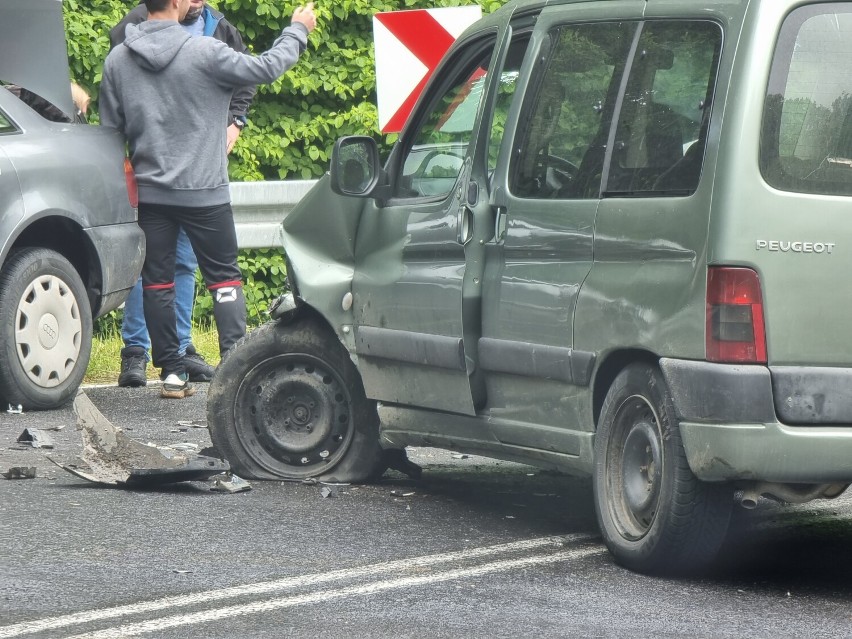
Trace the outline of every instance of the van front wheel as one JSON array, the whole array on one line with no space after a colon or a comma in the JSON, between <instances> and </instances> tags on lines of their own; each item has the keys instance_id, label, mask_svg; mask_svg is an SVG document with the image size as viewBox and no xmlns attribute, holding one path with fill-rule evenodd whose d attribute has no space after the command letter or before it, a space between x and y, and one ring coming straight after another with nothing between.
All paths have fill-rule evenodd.
<instances>
[{"instance_id":1,"label":"van front wheel","mask_svg":"<svg viewBox=\"0 0 852 639\"><path fill-rule=\"evenodd\" d=\"M323 480L353 483L367 481L377 475L381 459L376 404L366 398L359 374L346 350L332 331L315 320L304 318L290 324L272 321L250 332L225 355L217 368L208 390L207 419L212 442L238 475L248 478L273 480L319 478Z\"/></svg>"},{"instance_id":2,"label":"van front wheel","mask_svg":"<svg viewBox=\"0 0 852 639\"><path fill-rule=\"evenodd\" d=\"M717 554L726 533L733 503L733 493L726 485L701 482L693 474L688 466L670 393L658 368L647 364L631 364L618 375L609 390L603 404L595 441L594 496L597 518L605 543L618 562L626 567L643 573L666 574L693 572L707 566Z\"/></svg>"}]
</instances>

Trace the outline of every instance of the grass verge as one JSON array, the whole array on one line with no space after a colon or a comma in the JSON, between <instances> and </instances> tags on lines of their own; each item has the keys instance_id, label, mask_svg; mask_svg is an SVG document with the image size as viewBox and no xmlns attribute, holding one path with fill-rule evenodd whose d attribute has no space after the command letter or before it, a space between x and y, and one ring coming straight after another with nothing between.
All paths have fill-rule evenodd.
<instances>
[{"instance_id":1,"label":"grass verge","mask_svg":"<svg viewBox=\"0 0 852 639\"><path fill-rule=\"evenodd\" d=\"M116 384L119 375L121 361L120 352L123 346L120 334L116 331L103 336L93 338L91 356L83 384ZM192 327L192 341L197 351L214 367L219 363L218 335L215 328ZM147 369L147 378L153 380L158 379L159 371L149 362Z\"/></svg>"}]
</instances>

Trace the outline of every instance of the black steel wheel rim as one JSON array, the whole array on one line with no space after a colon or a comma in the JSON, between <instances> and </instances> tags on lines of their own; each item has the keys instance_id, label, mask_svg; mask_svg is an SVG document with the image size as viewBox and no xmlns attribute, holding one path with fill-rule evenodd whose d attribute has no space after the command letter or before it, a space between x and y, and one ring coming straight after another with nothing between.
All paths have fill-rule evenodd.
<instances>
[{"instance_id":1,"label":"black steel wheel rim","mask_svg":"<svg viewBox=\"0 0 852 639\"><path fill-rule=\"evenodd\" d=\"M352 441L354 430L352 398L342 378L321 359L308 354L291 353L270 358L259 364L244 377L237 391L234 412L236 432L243 446L255 463L272 473L283 476L307 478L325 473L341 461Z\"/></svg>"},{"instance_id":2,"label":"black steel wheel rim","mask_svg":"<svg viewBox=\"0 0 852 639\"><path fill-rule=\"evenodd\" d=\"M637 395L627 398L618 408L613 424L613 429L607 454L607 499L612 520L623 538L633 541L643 538L651 528L658 512L663 475L664 463L660 422L656 412L646 398Z\"/></svg>"}]
</instances>

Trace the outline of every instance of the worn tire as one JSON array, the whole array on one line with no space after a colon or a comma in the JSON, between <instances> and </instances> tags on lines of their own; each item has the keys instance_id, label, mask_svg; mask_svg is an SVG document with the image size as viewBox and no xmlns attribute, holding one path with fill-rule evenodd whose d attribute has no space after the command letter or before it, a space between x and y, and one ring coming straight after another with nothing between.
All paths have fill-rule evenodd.
<instances>
[{"instance_id":1,"label":"worn tire","mask_svg":"<svg viewBox=\"0 0 852 639\"><path fill-rule=\"evenodd\" d=\"M26 248L13 251L0 272L0 377L0 395L4 402L32 410L52 409L63 405L73 398L83 379L90 359L92 339L92 314L85 287L74 267L60 253L44 248Z\"/></svg>"},{"instance_id":2,"label":"worn tire","mask_svg":"<svg viewBox=\"0 0 852 639\"><path fill-rule=\"evenodd\" d=\"M302 318L291 324L270 322L251 332L226 354L217 368L208 391L207 416L211 439L215 447L230 464L235 473L248 478L273 480L318 478L323 480L351 483L365 482L374 477L381 461L376 404L366 398L360 376L348 353L333 332L314 319Z\"/></svg>"},{"instance_id":3,"label":"worn tire","mask_svg":"<svg viewBox=\"0 0 852 639\"><path fill-rule=\"evenodd\" d=\"M638 572L656 574L678 574L691 573L706 568L717 554L726 534L733 504L733 491L728 485L701 482L693 474L688 466L670 393L658 368L652 365L636 363L627 367L618 375L610 388L603 404L595 441L594 498L597 518L604 541L618 563Z\"/></svg>"}]
</instances>

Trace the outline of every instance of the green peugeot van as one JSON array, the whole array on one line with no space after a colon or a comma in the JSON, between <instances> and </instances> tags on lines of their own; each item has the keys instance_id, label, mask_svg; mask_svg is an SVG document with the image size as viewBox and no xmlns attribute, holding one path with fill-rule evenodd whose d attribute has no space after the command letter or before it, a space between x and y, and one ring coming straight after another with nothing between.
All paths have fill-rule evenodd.
<instances>
[{"instance_id":1,"label":"green peugeot van","mask_svg":"<svg viewBox=\"0 0 852 639\"><path fill-rule=\"evenodd\" d=\"M238 473L257 478L326 478L362 482L382 471L381 449L432 446L527 463L591 478L603 540L619 562L637 571L663 573L694 569L710 563L721 545L736 501L753 508L761 495L790 503L839 496L852 480L852 93L852 2L781 0L537 0L510 2L466 31L444 57L385 162L371 137L345 137L335 144L330 171L283 222L291 295L282 297L271 322L252 333L224 359L210 387L208 417L213 442Z\"/></svg>"}]
</instances>

